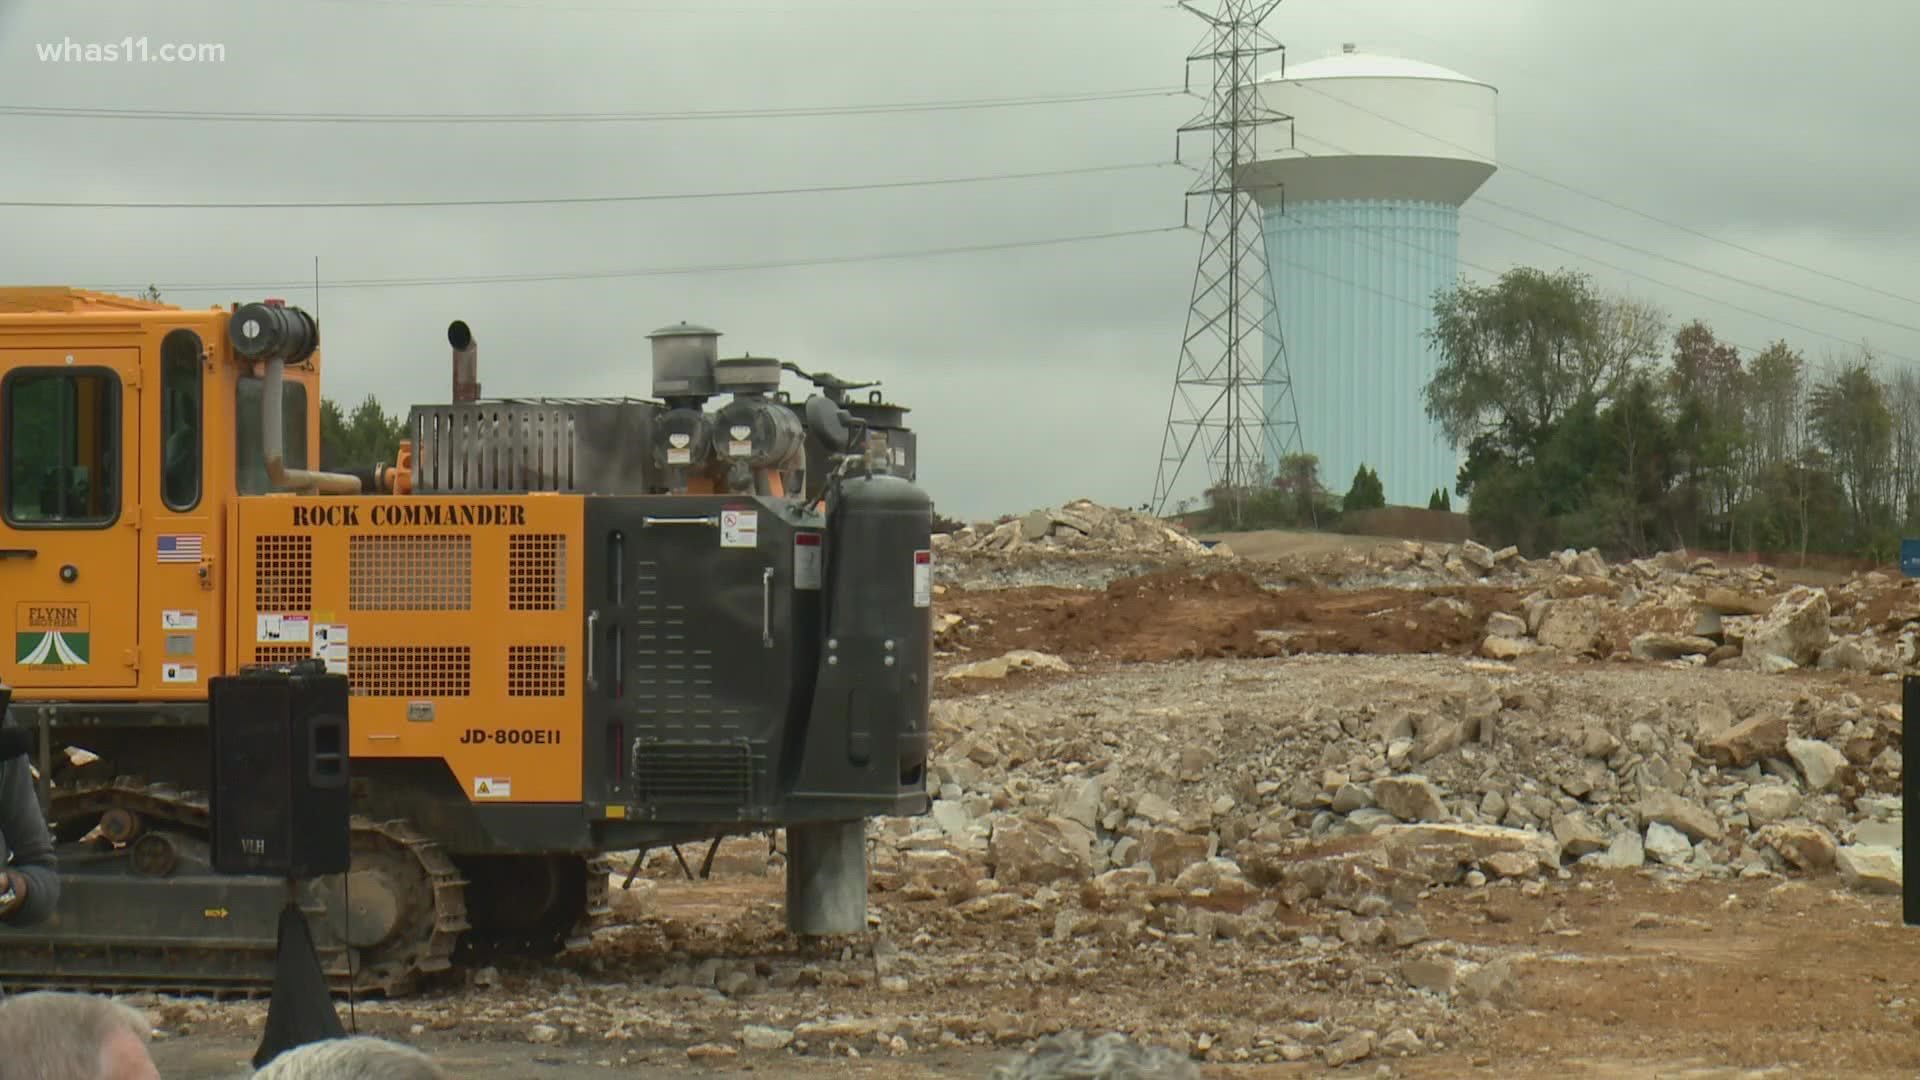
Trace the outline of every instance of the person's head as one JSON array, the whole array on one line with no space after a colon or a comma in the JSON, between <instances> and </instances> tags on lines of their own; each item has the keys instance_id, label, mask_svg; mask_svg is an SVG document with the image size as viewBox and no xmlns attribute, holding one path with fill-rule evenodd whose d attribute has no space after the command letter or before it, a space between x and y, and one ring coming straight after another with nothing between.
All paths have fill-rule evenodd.
<instances>
[{"instance_id":1,"label":"person's head","mask_svg":"<svg viewBox=\"0 0 1920 1080\"><path fill-rule=\"evenodd\" d=\"M1108 1033L1089 1040L1077 1032L1068 1032L1041 1040L1032 1051L992 1071L990 1080L1195 1080L1200 1074L1190 1060L1167 1048L1142 1048L1120 1033Z\"/></svg>"},{"instance_id":2,"label":"person's head","mask_svg":"<svg viewBox=\"0 0 1920 1080\"><path fill-rule=\"evenodd\" d=\"M411 1047L371 1037L357 1036L309 1043L280 1054L253 1075L256 1080L450 1080L447 1074L425 1054Z\"/></svg>"},{"instance_id":3,"label":"person's head","mask_svg":"<svg viewBox=\"0 0 1920 1080\"><path fill-rule=\"evenodd\" d=\"M113 999L80 994L36 992L0 1001L0 1080L159 1080L159 1074L146 1048L152 1027L146 1015Z\"/></svg>"}]
</instances>

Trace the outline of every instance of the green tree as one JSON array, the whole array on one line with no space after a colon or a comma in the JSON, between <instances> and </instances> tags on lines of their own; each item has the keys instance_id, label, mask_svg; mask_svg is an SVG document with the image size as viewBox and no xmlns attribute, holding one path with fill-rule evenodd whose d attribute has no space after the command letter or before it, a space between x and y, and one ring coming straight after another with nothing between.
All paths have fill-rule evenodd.
<instances>
[{"instance_id":1,"label":"green tree","mask_svg":"<svg viewBox=\"0 0 1920 1080\"><path fill-rule=\"evenodd\" d=\"M1756 466L1752 471L1756 476L1763 467L1784 464L1792 460L1798 452L1797 435L1804 389L1804 361L1800 353L1792 349L1783 341L1778 341L1753 357L1748 364L1745 399L1746 425L1752 433L1750 444Z\"/></svg>"},{"instance_id":2,"label":"green tree","mask_svg":"<svg viewBox=\"0 0 1920 1080\"><path fill-rule=\"evenodd\" d=\"M332 399L323 399L321 404L320 467L328 470L391 464L396 460L400 441L406 437L405 418L388 416L373 395L368 395L349 415Z\"/></svg>"},{"instance_id":3,"label":"green tree","mask_svg":"<svg viewBox=\"0 0 1920 1080\"><path fill-rule=\"evenodd\" d=\"M1831 463L1818 447L1807 446L1793 459L1770 464L1761 471L1746 498L1733 510L1737 526L1755 550L1776 551L1797 550L1803 555L1811 551L1839 553L1854 549L1847 534L1848 499L1835 480Z\"/></svg>"},{"instance_id":4,"label":"green tree","mask_svg":"<svg viewBox=\"0 0 1920 1080\"><path fill-rule=\"evenodd\" d=\"M1887 405L1885 388L1872 372L1869 358L1844 368L1813 389L1808 400L1809 416L1814 435L1832 462L1834 477L1845 490L1852 519L1854 544L1863 545L1874 539L1874 533L1886 524L1888 500L1885 485L1889 475L1889 458L1892 447L1893 420Z\"/></svg>"},{"instance_id":5,"label":"green tree","mask_svg":"<svg viewBox=\"0 0 1920 1080\"><path fill-rule=\"evenodd\" d=\"M1319 461L1317 455L1306 453L1287 454L1282 460L1273 485L1287 502L1293 522L1300 525L1317 525L1328 521L1335 516L1330 492L1322 485L1319 474Z\"/></svg>"},{"instance_id":6,"label":"green tree","mask_svg":"<svg viewBox=\"0 0 1920 1080\"><path fill-rule=\"evenodd\" d=\"M1363 464L1357 470L1349 489L1341 502L1341 511L1345 513L1383 508L1386 504L1383 483L1375 471Z\"/></svg>"},{"instance_id":7,"label":"green tree","mask_svg":"<svg viewBox=\"0 0 1920 1080\"><path fill-rule=\"evenodd\" d=\"M1770 531L1778 522L1769 506L1781 494L1783 478L1791 473L1800 454L1805 416L1805 365L1802 356L1783 341L1776 341L1748 361L1743 401L1747 437L1744 453L1744 489L1734 512L1731 543L1754 551L1781 550L1800 544Z\"/></svg>"},{"instance_id":8,"label":"green tree","mask_svg":"<svg viewBox=\"0 0 1920 1080\"><path fill-rule=\"evenodd\" d=\"M1681 479L1673 501L1677 529L1685 542L1698 545L1709 539L1731 543L1724 529L1725 519L1738 494L1737 464L1746 441L1744 406L1746 376L1736 349L1719 341L1704 323L1696 319L1675 333L1671 367L1666 380L1676 408L1676 452Z\"/></svg>"},{"instance_id":9,"label":"green tree","mask_svg":"<svg viewBox=\"0 0 1920 1080\"><path fill-rule=\"evenodd\" d=\"M1608 399L1638 361L1655 355L1663 320L1657 310L1628 300L1600 295L1585 275L1568 271L1551 273L1524 267L1509 271L1490 287L1465 281L1436 297L1434 326L1426 334L1441 360L1425 391L1427 411L1457 446L1492 437L1483 447L1524 463L1550 438L1556 421L1579 402Z\"/></svg>"},{"instance_id":10,"label":"green tree","mask_svg":"<svg viewBox=\"0 0 1920 1080\"><path fill-rule=\"evenodd\" d=\"M1676 428L1662 410L1653 380L1644 373L1631 381L1599 418L1603 442L1603 456L1596 461L1597 487L1618 546L1637 554L1661 546L1657 539L1662 509L1670 503L1671 493L1682 455Z\"/></svg>"},{"instance_id":11,"label":"green tree","mask_svg":"<svg viewBox=\"0 0 1920 1080\"><path fill-rule=\"evenodd\" d=\"M1451 512L1450 493L1444 488L1437 488L1431 493L1427 509L1432 510Z\"/></svg>"}]
</instances>

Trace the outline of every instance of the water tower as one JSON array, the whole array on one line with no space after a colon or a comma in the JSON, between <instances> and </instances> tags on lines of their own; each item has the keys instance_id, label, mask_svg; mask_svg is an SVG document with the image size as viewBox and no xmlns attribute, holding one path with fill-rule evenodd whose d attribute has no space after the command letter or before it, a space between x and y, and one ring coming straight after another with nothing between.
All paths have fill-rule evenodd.
<instances>
[{"instance_id":1,"label":"water tower","mask_svg":"<svg viewBox=\"0 0 1920 1080\"><path fill-rule=\"evenodd\" d=\"M1456 72L1410 59L1362 52L1347 44L1342 53L1286 67L1259 80L1263 104L1292 118L1292 146L1262 146L1256 161L1240 167L1238 179L1260 203L1276 310L1268 315L1269 359L1276 348L1274 315L1287 352L1302 441L1320 460L1322 481L1342 494L1362 463L1379 473L1389 504L1425 506L1434 488L1453 489L1460 456L1426 415L1422 394L1439 361L1423 335L1432 323L1432 294L1457 280L1458 208L1494 173L1496 90Z\"/></svg>"}]
</instances>

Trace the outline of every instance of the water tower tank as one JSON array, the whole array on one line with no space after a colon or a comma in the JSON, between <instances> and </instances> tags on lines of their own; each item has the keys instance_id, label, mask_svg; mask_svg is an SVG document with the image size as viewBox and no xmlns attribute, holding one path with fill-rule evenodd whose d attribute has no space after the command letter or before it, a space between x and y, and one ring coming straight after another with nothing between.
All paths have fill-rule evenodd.
<instances>
[{"instance_id":1,"label":"water tower tank","mask_svg":"<svg viewBox=\"0 0 1920 1080\"><path fill-rule=\"evenodd\" d=\"M1303 444L1320 459L1322 481L1342 494L1362 463L1379 473L1389 504L1424 506L1434 488L1453 488L1460 456L1425 413L1422 393L1438 362L1423 333L1432 325L1432 294L1457 280L1458 209L1494 172L1496 90L1457 72L1416 60L1362 52L1349 45L1338 54L1286 67L1261 79L1257 89L1266 106L1292 118L1292 145L1263 145L1258 159L1241 167L1237 179L1260 203L1275 304L1267 325L1269 357L1284 341ZM1263 129L1261 143L1284 144L1288 124Z\"/></svg>"}]
</instances>

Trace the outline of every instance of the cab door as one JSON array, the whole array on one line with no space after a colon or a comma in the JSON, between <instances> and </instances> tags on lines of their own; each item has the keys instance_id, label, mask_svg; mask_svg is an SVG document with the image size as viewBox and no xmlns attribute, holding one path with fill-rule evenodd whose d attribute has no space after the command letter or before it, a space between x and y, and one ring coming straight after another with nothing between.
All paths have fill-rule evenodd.
<instances>
[{"instance_id":1,"label":"cab door","mask_svg":"<svg viewBox=\"0 0 1920 1080\"><path fill-rule=\"evenodd\" d=\"M20 688L74 689L132 687L138 681L139 511L137 495L139 352L138 348L0 349L0 612L12 628L0 652L0 680Z\"/></svg>"}]
</instances>

